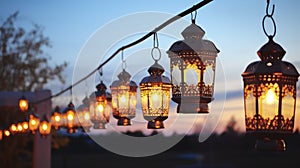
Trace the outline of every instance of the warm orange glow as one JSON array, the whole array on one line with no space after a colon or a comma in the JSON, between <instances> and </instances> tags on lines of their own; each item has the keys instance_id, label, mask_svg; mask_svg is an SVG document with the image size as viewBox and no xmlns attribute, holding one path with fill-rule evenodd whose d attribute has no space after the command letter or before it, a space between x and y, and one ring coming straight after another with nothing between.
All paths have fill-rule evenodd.
<instances>
[{"instance_id":1,"label":"warm orange glow","mask_svg":"<svg viewBox=\"0 0 300 168\"><path fill-rule=\"evenodd\" d=\"M75 120L74 119L74 114L72 113L68 113L67 118L69 121Z\"/></svg>"},{"instance_id":2,"label":"warm orange glow","mask_svg":"<svg viewBox=\"0 0 300 168\"><path fill-rule=\"evenodd\" d=\"M23 122L22 125L23 129L27 130L29 127L27 122Z\"/></svg>"},{"instance_id":3,"label":"warm orange glow","mask_svg":"<svg viewBox=\"0 0 300 168\"><path fill-rule=\"evenodd\" d=\"M54 118L55 122L60 122L61 119L60 116L56 115Z\"/></svg>"},{"instance_id":4,"label":"warm orange glow","mask_svg":"<svg viewBox=\"0 0 300 168\"><path fill-rule=\"evenodd\" d=\"M21 98L19 101L19 107L22 112L23 112L27 111L29 107L28 100L24 99L26 98Z\"/></svg>"},{"instance_id":5,"label":"warm orange glow","mask_svg":"<svg viewBox=\"0 0 300 168\"><path fill-rule=\"evenodd\" d=\"M39 124L39 121L40 123L39 118L34 117L36 116L30 115L29 125L29 129L34 133L36 129L37 131Z\"/></svg>"},{"instance_id":6,"label":"warm orange glow","mask_svg":"<svg viewBox=\"0 0 300 168\"><path fill-rule=\"evenodd\" d=\"M104 108L102 104L98 104L97 107L97 108L99 112L103 112L104 110Z\"/></svg>"},{"instance_id":7,"label":"warm orange glow","mask_svg":"<svg viewBox=\"0 0 300 168\"><path fill-rule=\"evenodd\" d=\"M3 132L4 131L0 130L0 140L4 139L3 138Z\"/></svg>"},{"instance_id":8,"label":"warm orange glow","mask_svg":"<svg viewBox=\"0 0 300 168\"><path fill-rule=\"evenodd\" d=\"M12 124L10 128L11 132L16 132L17 130L17 126L14 124Z\"/></svg>"},{"instance_id":9,"label":"warm orange glow","mask_svg":"<svg viewBox=\"0 0 300 168\"><path fill-rule=\"evenodd\" d=\"M17 126L17 129L20 133L23 129L23 128L20 122Z\"/></svg>"},{"instance_id":10,"label":"warm orange glow","mask_svg":"<svg viewBox=\"0 0 300 168\"><path fill-rule=\"evenodd\" d=\"M10 137L10 131L6 130L4 130L4 135L8 137L9 135Z\"/></svg>"},{"instance_id":11,"label":"warm orange glow","mask_svg":"<svg viewBox=\"0 0 300 168\"><path fill-rule=\"evenodd\" d=\"M42 126L42 130L46 131L48 127L47 123L43 123Z\"/></svg>"},{"instance_id":12,"label":"warm orange glow","mask_svg":"<svg viewBox=\"0 0 300 168\"><path fill-rule=\"evenodd\" d=\"M162 122L158 121L155 121L155 128L158 128L156 129L161 128L161 124L160 123Z\"/></svg>"}]
</instances>

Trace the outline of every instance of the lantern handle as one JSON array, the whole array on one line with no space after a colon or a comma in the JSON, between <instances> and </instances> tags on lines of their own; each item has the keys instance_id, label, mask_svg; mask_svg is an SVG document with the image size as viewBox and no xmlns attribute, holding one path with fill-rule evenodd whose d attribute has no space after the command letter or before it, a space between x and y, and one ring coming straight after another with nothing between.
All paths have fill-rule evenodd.
<instances>
[{"instance_id":1,"label":"lantern handle","mask_svg":"<svg viewBox=\"0 0 300 168\"><path fill-rule=\"evenodd\" d=\"M193 11L195 12L194 16L192 11L191 13L191 18L192 24L195 24L195 22L197 15L197 10Z\"/></svg>"},{"instance_id":2,"label":"lantern handle","mask_svg":"<svg viewBox=\"0 0 300 168\"><path fill-rule=\"evenodd\" d=\"M160 60L161 58L161 52L159 48L159 43L157 33L156 31L153 36L154 36L153 41L153 47L151 51L151 55L153 60L156 62ZM159 51L158 52L158 58L155 58L154 53L155 50Z\"/></svg>"},{"instance_id":3,"label":"lantern handle","mask_svg":"<svg viewBox=\"0 0 300 168\"><path fill-rule=\"evenodd\" d=\"M269 11L270 0L267 0L266 13L267 14L263 17L262 24L263 30L266 36L269 37L274 37L276 33L276 24L274 19L273 16L275 8L275 7L274 3L272 7L272 11L270 14ZM274 30L273 35L269 35L266 30L265 26L265 22L266 18L270 18L273 24Z\"/></svg>"},{"instance_id":4,"label":"lantern handle","mask_svg":"<svg viewBox=\"0 0 300 168\"><path fill-rule=\"evenodd\" d=\"M126 60L124 59L123 50L121 52L122 68L124 71L127 67Z\"/></svg>"}]
</instances>

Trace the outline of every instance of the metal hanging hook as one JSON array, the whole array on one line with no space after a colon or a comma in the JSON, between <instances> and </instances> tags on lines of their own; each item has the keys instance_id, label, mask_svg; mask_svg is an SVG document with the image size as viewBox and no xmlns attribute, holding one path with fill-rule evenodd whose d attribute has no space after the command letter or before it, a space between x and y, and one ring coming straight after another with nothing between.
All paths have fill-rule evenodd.
<instances>
[{"instance_id":1,"label":"metal hanging hook","mask_svg":"<svg viewBox=\"0 0 300 168\"><path fill-rule=\"evenodd\" d=\"M126 61L124 58L123 51L123 49L121 53L122 65L122 69L125 70L127 68Z\"/></svg>"},{"instance_id":2,"label":"metal hanging hook","mask_svg":"<svg viewBox=\"0 0 300 168\"><path fill-rule=\"evenodd\" d=\"M194 25L195 23L195 22L197 15L197 10L194 11L195 14L193 16L193 12L191 12L191 20Z\"/></svg>"},{"instance_id":3,"label":"metal hanging hook","mask_svg":"<svg viewBox=\"0 0 300 168\"><path fill-rule=\"evenodd\" d=\"M101 67L98 71L100 76L100 81L102 81L103 71L103 69Z\"/></svg>"},{"instance_id":4,"label":"metal hanging hook","mask_svg":"<svg viewBox=\"0 0 300 168\"><path fill-rule=\"evenodd\" d=\"M159 45L157 33L154 33L154 40L153 47L151 51L151 55L154 61L156 62L160 60L161 58L161 52L159 48ZM155 58L154 53L155 50L157 50L158 54L158 58Z\"/></svg>"},{"instance_id":5,"label":"metal hanging hook","mask_svg":"<svg viewBox=\"0 0 300 168\"><path fill-rule=\"evenodd\" d=\"M272 10L271 14L269 14L269 10L270 0L267 0L266 14L267 16L271 16L272 17L274 13L275 7L274 3L272 6Z\"/></svg>"},{"instance_id":6,"label":"metal hanging hook","mask_svg":"<svg viewBox=\"0 0 300 168\"><path fill-rule=\"evenodd\" d=\"M274 37L276 33L276 24L274 19L273 16L275 10L275 6L273 3L272 10L271 14L269 14L269 10L270 0L267 0L266 13L266 14L263 19L262 21L262 25L263 29L264 32L267 37ZM273 34L271 35L267 33L265 26L265 22L266 18L270 18L273 24L274 30Z\"/></svg>"}]
</instances>

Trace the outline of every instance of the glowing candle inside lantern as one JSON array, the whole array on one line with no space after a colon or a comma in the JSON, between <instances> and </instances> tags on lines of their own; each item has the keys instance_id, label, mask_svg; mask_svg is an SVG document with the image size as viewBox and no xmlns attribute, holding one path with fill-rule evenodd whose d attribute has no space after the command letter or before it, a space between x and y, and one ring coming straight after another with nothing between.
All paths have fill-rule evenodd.
<instances>
[{"instance_id":1,"label":"glowing candle inside lantern","mask_svg":"<svg viewBox=\"0 0 300 168\"><path fill-rule=\"evenodd\" d=\"M274 104L276 99L276 95L273 89L269 89L266 94L266 102L269 104Z\"/></svg>"}]
</instances>

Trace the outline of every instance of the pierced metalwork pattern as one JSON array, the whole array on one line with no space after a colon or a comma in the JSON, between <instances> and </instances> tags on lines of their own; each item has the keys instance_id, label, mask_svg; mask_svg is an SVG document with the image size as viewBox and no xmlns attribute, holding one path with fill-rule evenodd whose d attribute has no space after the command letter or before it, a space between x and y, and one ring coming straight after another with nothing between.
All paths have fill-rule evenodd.
<instances>
[{"instance_id":1,"label":"pierced metalwork pattern","mask_svg":"<svg viewBox=\"0 0 300 168\"><path fill-rule=\"evenodd\" d=\"M181 95L184 96L201 96L212 97L213 93L214 86L212 85L204 85L200 86L200 84L196 85L190 85L184 84L184 88L185 92L183 94L181 93L182 87L183 86L173 85L172 89L172 93L173 97L181 97Z\"/></svg>"},{"instance_id":2,"label":"pierced metalwork pattern","mask_svg":"<svg viewBox=\"0 0 300 168\"><path fill-rule=\"evenodd\" d=\"M279 130L277 131L292 131L294 126L294 115L293 117L289 119L289 118L284 119L284 116L280 115L276 115L273 119L268 118L264 118L260 115L255 115L252 117L246 117L246 121L245 119L246 125L246 129L247 131L260 130L269 131L267 130L273 131Z\"/></svg>"}]
</instances>

